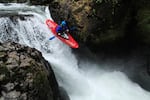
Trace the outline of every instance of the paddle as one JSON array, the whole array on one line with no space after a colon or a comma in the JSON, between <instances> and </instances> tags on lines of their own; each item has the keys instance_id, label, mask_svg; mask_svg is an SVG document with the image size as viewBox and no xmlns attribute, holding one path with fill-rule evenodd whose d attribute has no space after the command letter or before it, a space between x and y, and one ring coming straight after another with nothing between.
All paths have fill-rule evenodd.
<instances>
[{"instance_id":1,"label":"paddle","mask_svg":"<svg viewBox=\"0 0 150 100\"><path fill-rule=\"evenodd\" d=\"M53 36L48 39L51 40L52 40L56 37L54 36Z\"/></svg>"}]
</instances>

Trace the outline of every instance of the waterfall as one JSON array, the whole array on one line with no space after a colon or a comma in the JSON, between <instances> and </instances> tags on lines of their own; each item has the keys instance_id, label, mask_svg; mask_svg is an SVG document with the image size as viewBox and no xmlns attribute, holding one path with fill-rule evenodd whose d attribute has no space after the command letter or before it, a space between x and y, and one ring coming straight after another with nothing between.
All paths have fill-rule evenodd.
<instances>
[{"instance_id":1,"label":"waterfall","mask_svg":"<svg viewBox=\"0 0 150 100\"><path fill-rule=\"evenodd\" d=\"M20 43L20 44L29 46L30 47L35 48L42 52L42 54L46 60L48 60L51 64L56 76L58 82L60 86L62 86L67 92L71 100L150 100L150 93L147 91L141 88L138 84L133 82L123 73L119 71L109 71L109 72L101 69L102 65L94 63L90 61L86 62L85 60L81 61L80 65L78 64L78 60L75 55L73 53L71 48L64 44L58 39L56 38L52 40L49 40L49 37L53 35L46 25L45 22L46 19L52 19L49 12L48 7L40 6L29 6L25 4L12 4L8 5L0 4L0 11L3 15L0 19L0 42L4 42L9 40ZM79 68L79 66L82 66L82 68ZM5 16L5 15L9 15L10 16Z\"/></svg>"}]
</instances>

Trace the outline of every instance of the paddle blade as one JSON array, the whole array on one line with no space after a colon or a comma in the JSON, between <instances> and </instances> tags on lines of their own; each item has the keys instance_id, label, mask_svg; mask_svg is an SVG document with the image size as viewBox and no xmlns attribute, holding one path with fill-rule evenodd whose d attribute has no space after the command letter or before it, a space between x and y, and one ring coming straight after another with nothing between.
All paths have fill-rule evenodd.
<instances>
[{"instance_id":1,"label":"paddle blade","mask_svg":"<svg viewBox=\"0 0 150 100\"><path fill-rule=\"evenodd\" d=\"M56 37L54 36L53 36L48 39L51 40L52 40Z\"/></svg>"}]
</instances>

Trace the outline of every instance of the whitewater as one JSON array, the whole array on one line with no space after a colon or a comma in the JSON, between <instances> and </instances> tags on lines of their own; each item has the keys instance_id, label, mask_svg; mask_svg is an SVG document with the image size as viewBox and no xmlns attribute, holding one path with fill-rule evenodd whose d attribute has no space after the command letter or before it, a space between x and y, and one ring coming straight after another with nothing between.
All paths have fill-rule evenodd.
<instances>
[{"instance_id":1,"label":"whitewater","mask_svg":"<svg viewBox=\"0 0 150 100\"><path fill-rule=\"evenodd\" d=\"M49 40L49 37L53 36L53 35L46 25L45 23L46 19L52 19L48 7L42 6L29 6L25 4L10 4L8 5L0 4L0 13L3 13L3 17L0 17L0 42L4 42L10 40L30 47L35 48L42 52L42 54L46 60L48 60L52 66L53 69L60 87L63 87L67 92L71 100L150 100L150 92L147 91L142 88L136 83L132 82L123 72L117 71L107 71L103 69L102 70L103 65L96 63L91 62L93 61L87 61L81 60L80 63L75 54L73 53L71 48L64 44L58 39L56 38L52 40ZM11 16L11 14L19 15L20 16L24 16L23 21L21 18L17 17ZM10 16L4 16L4 14L10 14ZM24 15L32 15L30 16L26 16Z\"/></svg>"}]
</instances>

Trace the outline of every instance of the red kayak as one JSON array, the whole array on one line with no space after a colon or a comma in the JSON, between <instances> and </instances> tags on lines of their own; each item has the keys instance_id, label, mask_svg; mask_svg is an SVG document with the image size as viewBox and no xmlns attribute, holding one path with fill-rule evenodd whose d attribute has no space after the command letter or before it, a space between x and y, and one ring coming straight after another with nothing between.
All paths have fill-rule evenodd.
<instances>
[{"instance_id":1,"label":"red kayak","mask_svg":"<svg viewBox=\"0 0 150 100\"><path fill-rule=\"evenodd\" d=\"M55 36L61 40L63 42L73 48L77 48L80 46L78 44L69 33L65 33L61 35L58 35L56 31L56 29L58 26L58 24L53 21L49 19L45 21L47 22L46 23L49 28Z\"/></svg>"}]
</instances>

